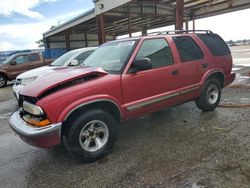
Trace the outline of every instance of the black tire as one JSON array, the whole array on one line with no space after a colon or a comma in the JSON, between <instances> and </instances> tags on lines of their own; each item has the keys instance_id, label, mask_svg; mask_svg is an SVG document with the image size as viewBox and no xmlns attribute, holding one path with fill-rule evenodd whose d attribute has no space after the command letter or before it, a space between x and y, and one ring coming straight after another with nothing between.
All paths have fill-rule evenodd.
<instances>
[{"instance_id":1,"label":"black tire","mask_svg":"<svg viewBox=\"0 0 250 188\"><path fill-rule=\"evenodd\" d=\"M7 80L5 76L1 74L0 75L0 88L2 88L6 86L7 82Z\"/></svg>"},{"instance_id":2,"label":"black tire","mask_svg":"<svg viewBox=\"0 0 250 188\"><path fill-rule=\"evenodd\" d=\"M106 156L111 150L116 138L117 127L117 123L111 115L105 111L100 109L96 109L94 110L86 111L75 119L70 122L65 126L70 126L70 127L67 133L63 138L63 142L67 150L75 157L82 162L92 162L97 160L102 157ZM108 136L104 136L106 134L101 132L95 133L93 129L92 134L89 130L94 121L97 127L96 126L97 131L102 125L103 130L108 130ZM103 145L100 149L94 150L100 145L96 143L97 137L102 141ZM97 147L92 147L93 151L89 151L94 144ZM85 147L89 149L84 148L85 144L91 147ZM104 134L102 140L100 134ZM88 144L86 143L91 140ZM85 136L80 136L80 134ZM88 136L85 134L89 134ZM94 137L96 138L91 138Z\"/></svg>"},{"instance_id":3,"label":"black tire","mask_svg":"<svg viewBox=\"0 0 250 188\"><path fill-rule=\"evenodd\" d=\"M196 106L203 111L211 111L215 109L218 105L220 101L221 95L221 85L219 81L215 78L211 78L206 81L201 93L200 97L194 102L196 102Z\"/></svg>"}]
</instances>

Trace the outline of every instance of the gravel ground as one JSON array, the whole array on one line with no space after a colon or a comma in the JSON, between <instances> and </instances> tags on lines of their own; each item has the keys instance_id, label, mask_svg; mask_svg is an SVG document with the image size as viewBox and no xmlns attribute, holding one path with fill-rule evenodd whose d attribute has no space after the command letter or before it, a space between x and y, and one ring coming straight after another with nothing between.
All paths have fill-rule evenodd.
<instances>
[{"instance_id":1,"label":"gravel ground","mask_svg":"<svg viewBox=\"0 0 250 188\"><path fill-rule=\"evenodd\" d=\"M195 107L194 101L178 106L167 109L136 119L128 121L122 124L119 130L118 139L114 146L112 154L96 162L89 164L76 163L61 146L51 149L38 149L23 143L8 126L7 120L11 112L17 108L17 103L12 94L11 85L0 90L0 187L79 187L157 187L183 187L192 188L217 187L221 188L250 187L250 108L224 108L218 107L214 112L203 113ZM231 103L247 103L250 99L249 76L237 81L233 84L240 87L228 87L223 90L222 97L222 102ZM238 70L238 75L243 75L248 72L249 68Z\"/></svg>"}]
</instances>

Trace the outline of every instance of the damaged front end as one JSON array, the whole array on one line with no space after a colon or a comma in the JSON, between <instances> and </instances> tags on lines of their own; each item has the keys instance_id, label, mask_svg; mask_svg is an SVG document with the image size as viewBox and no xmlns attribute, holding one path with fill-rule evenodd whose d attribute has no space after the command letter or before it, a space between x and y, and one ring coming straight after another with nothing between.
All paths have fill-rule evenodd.
<instances>
[{"instance_id":1,"label":"damaged front end","mask_svg":"<svg viewBox=\"0 0 250 188\"><path fill-rule=\"evenodd\" d=\"M20 108L11 115L9 122L10 126L20 138L24 141L29 144L37 147L46 148L54 146L60 144L61 140L61 123L53 124L51 122L47 117L46 113L44 112L42 108L31 103L31 101L35 102L35 98L29 97L21 96L19 100L19 102ZM29 102L25 101L28 100Z\"/></svg>"},{"instance_id":2,"label":"damaged front end","mask_svg":"<svg viewBox=\"0 0 250 188\"><path fill-rule=\"evenodd\" d=\"M61 142L61 130L62 122L57 122L55 113L59 111L63 108L58 108L58 105L53 105L54 103L59 104L64 103L65 97L63 94L63 90L71 93L71 89L77 87L82 84L85 85L84 83L88 81L93 80L99 77L107 75L107 73L99 69L93 68L80 69L78 68L74 68L72 69L61 69L50 74L43 78L38 78L22 90L19 96L19 109L13 113L9 121L11 127L19 136L23 140L29 144L39 147L44 148L51 147L57 145ZM49 97L53 95L52 99ZM57 109L56 111L52 109ZM47 104L47 108L45 107Z\"/></svg>"}]
</instances>

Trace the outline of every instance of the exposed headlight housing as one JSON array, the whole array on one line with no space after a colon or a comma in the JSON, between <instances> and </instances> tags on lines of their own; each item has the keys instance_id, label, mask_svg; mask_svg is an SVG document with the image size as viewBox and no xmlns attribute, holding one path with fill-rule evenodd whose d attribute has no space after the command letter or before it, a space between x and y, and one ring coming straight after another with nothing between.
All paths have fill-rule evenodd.
<instances>
[{"instance_id":1,"label":"exposed headlight housing","mask_svg":"<svg viewBox=\"0 0 250 188\"><path fill-rule=\"evenodd\" d=\"M37 78L38 77L28 77L30 78L25 78L21 79L21 85L27 85L28 84Z\"/></svg>"},{"instance_id":2,"label":"exposed headlight housing","mask_svg":"<svg viewBox=\"0 0 250 188\"><path fill-rule=\"evenodd\" d=\"M32 104L28 102L24 101L23 104L23 109L27 112L31 114L36 116L40 116L44 115L44 113L42 109L38 106Z\"/></svg>"}]
</instances>

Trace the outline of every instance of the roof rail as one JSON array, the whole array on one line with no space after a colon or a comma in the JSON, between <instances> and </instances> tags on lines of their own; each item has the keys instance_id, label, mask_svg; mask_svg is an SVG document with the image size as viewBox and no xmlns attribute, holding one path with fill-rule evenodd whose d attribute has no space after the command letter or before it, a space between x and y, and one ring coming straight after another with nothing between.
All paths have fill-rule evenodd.
<instances>
[{"instance_id":1,"label":"roof rail","mask_svg":"<svg viewBox=\"0 0 250 188\"><path fill-rule=\"evenodd\" d=\"M171 31L162 31L149 33L146 35L158 35L169 34L173 34L188 33L203 33L210 34L208 33L212 34L213 32L209 30L175 30Z\"/></svg>"}]
</instances>

